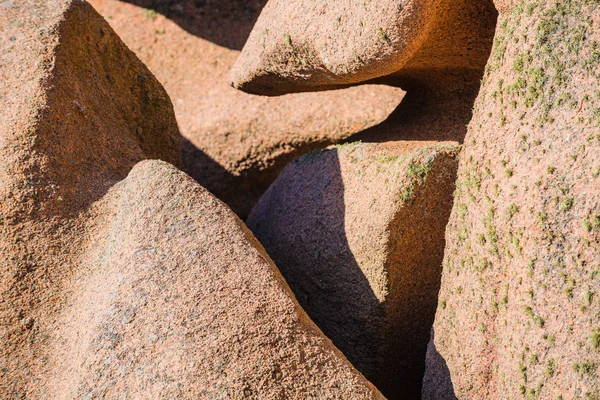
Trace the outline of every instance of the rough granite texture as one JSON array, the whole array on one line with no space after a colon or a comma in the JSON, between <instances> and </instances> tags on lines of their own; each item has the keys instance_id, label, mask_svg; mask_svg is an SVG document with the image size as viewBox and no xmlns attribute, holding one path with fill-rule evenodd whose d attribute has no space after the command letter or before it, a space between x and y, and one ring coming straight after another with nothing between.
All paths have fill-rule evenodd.
<instances>
[{"instance_id":1,"label":"rough granite texture","mask_svg":"<svg viewBox=\"0 0 600 400\"><path fill-rule=\"evenodd\" d=\"M169 97L147 68L125 46L101 17L87 3L78 0L37 2L32 0L0 3L0 132L0 351L0 398L12 398L43 393L43 388L38 384L41 372L47 365L47 346L56 329L56 316L82 248L88 243L88 222L85 216L90 205L102 197L113 183L124 178L135 164L147 158L157 158L181 166L180 137Z\"/></svg>"},{"instance_id":2,"label":"rough granite texture","mask_svg":"<svg viewBox=\"0 0 600 400\"><path fill-rule=\"evenodd\" d=\"M400 89L381 85L371 85L344 90L316 94L298 94L275 98L253 96L229 87L227 75L266 0L222 0L209 2L202 0L130 0L126 2L114 0L90 0L91 4L105 17L118 34L159 79L171 97L183 139L183 160L186 172L228 205L242 218L246 218L252 207L286 164L301 154L339 142L356 133L380 123L393 111L402 99L403 93Z\"/></svg>"},{"instance_id":3,"label":"rough granite texture","mask_svg":"<svg viewBox=\"0 0 600 400\"><path fill-rule=\"evenodd\" d=\"M353 135L343 142L348 143L360 141L370 143L377 143L395 141L454 141L462 143L467 131L467 126L473 115L473 103L479 91L479 85L470 85L459 90L447 91L438 91L425 88L414 88L406 93L399 106L383 123Z\"/></svg>"},{"instance_id":4,"label":"rough granite texture","mask_svg":"<svg viewBox=\"0 0 600 400\"><path fill-rule=\"evenodd\" d=\"M442 281L432 340L429 349L423 398L504 399L508 398L573 399L597 399L600 395L600 315L599 288L600 280L600 29L600 4L597 0L543 1L499 1L501 11L494 45L460 161L455 202L448 229Z\"/></svg>"},{"instance_id":5,"label":"rough granite texture","mask_svg":"<svg viewBox=\"0 0 600 400\"><path fill-rule=\"evenodd\" d=\"M233 86L250 93L273 95L293 92L325 90L374 80L400 86L406 89L425 86L441 90L449 90L478 83L489 52L497 15L491 0L368 0L361 2L346 0L335 1L317 0L270 0L265 7L230 75Z\"/></svg>"},{"instance_id":6,"label":"rough granite texture","mask_svg":"<svg viewBox=\"0 0 600 400\"><path fill-rule=\"evenodd\" d=\"M419 398L427 344L436 306L444 244L444 232L451 208L457 162L458 147L456 143L423 142L414 141L374 144L353 143L307 154L288 165L252 211L246 222L274 260L304 309L348 359L390 399Z\"/></svg>"},{"instance_id":7,"label":"rough granite texture","mask_svg":"<svg viewBox=\"0 0 600 400\"><path fill-rule=\"evenodd\" d=\"M93 247L83 254L77 272L70 282L68 299L57 320L57 329L49 340L46 392L51 398L228 399L384 399L379 393L346 359L321 332L300 307L275 266L253 235L231 210L188 176L171 165L158 161L144 161L134 167L127 178L115 185L95 208Z\"/></svg>"},{"instance_id":8,"label":"rough granite texture","mask_svg":"<svg viewBox=\"0 0 600 400\"><path fill-rule=\"evenodd\" d=\"M170 100L162 87L91 6L80 0L31 1L0 3L0 93L4 107L0 109L0 381L0 399L130 398L134 399L183 398L253 398L258 399L313 398L365 399L383 397L359 374L304 313L261 246L231 210L177 168L162 161L139 161L155 157L181 166L179 136Z\"/></svg>"}]
</instances>

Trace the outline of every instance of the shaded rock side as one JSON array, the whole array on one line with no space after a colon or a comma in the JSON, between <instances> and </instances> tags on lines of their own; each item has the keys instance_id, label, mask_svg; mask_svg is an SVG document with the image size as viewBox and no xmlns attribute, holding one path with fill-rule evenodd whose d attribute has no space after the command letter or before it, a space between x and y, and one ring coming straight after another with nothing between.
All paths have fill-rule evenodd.
<instances>
[{"instance_id":1,"label":"shaded rock side","mask_svg":"<svg viewBox=\"0 0 600 400\"><path fill-rule=\"evenodd\" d=\"M304 153L339 142L358 132L380 123L392 112L402 99L403 92L397 88L375 85L317 94L301 94L275 98L252 96L229 87L227 75L247 37L265 1L261 0L240 1L236 0L222 0L215 2L183 0L158 1L144 0L130 0L126 2L111 0L92 0L91 4L105 17L123 40L149 67L165 87L173 101L176 115L183 138L183 159L186 171L202 185L226 203L243 219L286 164Z\"/></svg>"},{"instance_id":2,"label":"shaded rock side","mask_svg":"<svg viewBox=\"0 0 600 400\"><path fill-rule=\"evenodd\" d=\"M467 130L467 126L473 116L473 104L479 91L479 85L471 85L461 89L446 92L433 90L426 88L414 88L406 93L400 104L384 122L351 136L343 143L350 143L360 141L366 143L378 143L396 141L454 141L463 143Z\"/></svg>"},{"instance_id":3,"label":"shaded rock side","mask_svg":"<svg viewBox=\"0 0 600 400\"><path fill-rule=\"evenodd\" d=\"M598 294L600 255L600 177L599 92L600 55L599 10L596 1L559 2L503 1L497 4L502 7L494 46L466 139L459 167L455 202L448 229L441 288L430 351L439 355L428 360L423 398L438 399L436 382L446 385L450 381L457 398L594 398L599 396L600 324Z\"/></svg>"},{"instance_id":4,"label":"shaded rock side","mask_svg":"<svg viewBox=\"0 0 600 400\"><path fill-rule=\"evenodd\" d=\"M250 93L273 95L294 92L324 90L375 80L408 88L412 86L427 86L444 90L454 89L479 82L481 71L487 60L497 14L491 0L478 1L464 0L441 0L366 1L359 4L349 1L270 0L265 7L230 75L233 86Z\"/></svg>"},{"instance_id":5,"label":"shaded rock side","mask_svg":"<svg viewBox=\"0 0 600 400\"><path fill-rule=\"evenodd\" d=\"M258 242L231 210L192 179L172 166L160 161L145 161L135 166L127 178L115 185L95 208L98 214L92 247L83 255L76 276L71 280L68 301L57 319L58 327L50 339L48 389L52 398L126 398L276 399L299 398L324 399L384 399L377 390L354 368L313 323L300 307L277 269Z\"/></svg>"},{"instance_id":6,"label":"shaded rock side","mask_svg":"<svg viewBox=\"0 0 600 400\"><path fill-rule=\"evenodd\" d=\"M389 398L419 398L424 366L425 352L434 315L444 246L444 228L451 209L458 147L454 142L391 142L379 144L353 143L307 154L288 165L252 211L247 223L278 266L303 308L349 360Z\"/></svg>"},{"instance_id":7,"label":"shaded rock side","mask_svg":"<svg viewBox=\"0 0 600 400\"><path fill-rule=\"evenodd\" d=\"M34 1L2 2L0 8L0 167L0 397L9 399L43 393L39 373L46 365L45 348L56 327L55 320L70 276L89 235L85 216L90 205L102 197L113 183L124 178L135 163L148 158L157 158L181 166L179 134L169 97L155 78L125 46L101 17L85 1Z\"/></svg>"}]
</instances>

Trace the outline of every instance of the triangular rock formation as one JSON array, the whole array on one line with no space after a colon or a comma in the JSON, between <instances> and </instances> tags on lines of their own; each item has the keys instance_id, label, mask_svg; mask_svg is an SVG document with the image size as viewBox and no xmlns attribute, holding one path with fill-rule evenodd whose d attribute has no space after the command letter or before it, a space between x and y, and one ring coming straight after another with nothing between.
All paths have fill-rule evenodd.
<instances>
[{"instance_id":1,"label":"triangular rock formation","mask_svg":"<svg viewBox=\"0 0 600 400\"><path fill-rule=\"evenodd\" d=\"M43 393L39 373L47 364L45 357L48 341L56 330L55 320L82 251L89 243L90 232L88 209L117 181L123 179L137 162L149 158L159 158L181 166L179 136L169 97L147 68L128 50L101 17L85 1L35 1L3 2L0 6L0 93L4 107L0 108L0 258L1 266L0 293L0 358L2 366L0 378L0 397L13 398L30 393Z\"/></svg>"},{"instance_id":2,"label":"triangular rock formation","mask_svg":"<svg viewBox=\"0 0 600 400\"><path fill-rule=\"evenodd\" d=\"M64 309L57 318L58 328L50 340L48 386L52 398L95 398L99 397L277 399L284 398L383 399L377 390L360 375L305 314L262 247L233 212L188 176L164 162L146 161L137 165L125 180L115 185L95 208L99 216L91 239L95 246L85 254Z\"/></svg>"},{"instance_id":3,"label":"triangular rock formation","mask_svg":"<svg viewBox=\"0 0 600 400\"><path fill-rule=\"evenodd\" d=\"M360 375L303 312L263 249L234 214L188 176L162 161L137 162L156 157L180 166L179 137L170 101L163 88L90 5L80 0L31 1L0 3L1 48L0 91L5 106L0 112L0 397L5 398L303 398L382 398L375 388Z\"/></svg>"}]
</instances>

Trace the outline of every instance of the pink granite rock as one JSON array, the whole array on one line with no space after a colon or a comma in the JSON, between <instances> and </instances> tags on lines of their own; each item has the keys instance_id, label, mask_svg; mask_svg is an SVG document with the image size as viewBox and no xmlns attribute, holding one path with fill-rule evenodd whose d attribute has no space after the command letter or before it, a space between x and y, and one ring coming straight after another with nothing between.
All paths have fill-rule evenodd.
<instances>
[{"instance_id":1,"label":"pink granite rock","mask_svg":"<svg viewBox=\"0 0 600 400\"><path fill-rule=\"evenodd\" d=\"M488 57L496 19L496 12L491 0L476 1L468 0L406 0L366 1L359 3L349 1L301 0L270 0L264 9L230 75L234 87L252 93L271 95L294 92L331 89L374 80L399 85L405 89L426 86L446 91L479 83L481 71Z\"/></svg>"},{"instance_id":2,"label":"pink granite rock","mask_svg":"<svg viewBox=\"0 0 600 400\"><path fill-rule=\"evenodd\" d=\"M308 154L289 164L252 211L247 223L274 260L305 310L349 360L390 399L419 398L425 362L425 353L436 306L444 244L445 227L452 203L458 147L455 143L422 142L414 141L376 144L350 144Z\"/></svg>"}]
</instances>

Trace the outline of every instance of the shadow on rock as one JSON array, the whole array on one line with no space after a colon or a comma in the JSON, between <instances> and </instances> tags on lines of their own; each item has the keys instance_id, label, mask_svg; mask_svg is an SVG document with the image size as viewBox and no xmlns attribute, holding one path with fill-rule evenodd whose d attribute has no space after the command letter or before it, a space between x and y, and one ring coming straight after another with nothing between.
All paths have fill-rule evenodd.
<instances>
[{"instance_id":1,"label":"shadow on rock","mask_svg":"<svg viewBox=\"0 0 600 400\"><path fill-rule=\"evenodd\" d=\"M366 85L346 90L315 94L302 94L273 98L253 96L231 88L228 83L227 74L239 53L236 49L242 46L266 0L199 0L195 1L173 0L90 0L91 4L106 18L129 47L134 50L163 84L171 97L181 134L185 138L183 145L184 170L234 210L244 220L260 196L276 178L283 167L295 158L307 152L339 142L358 132L384 121L400 102L404 92L399 89L381 85Z\"/></svg>"},{"instance_id":2,"label":"shadow on rock","mask_svg":"<svg viewBox=\"0 0 600 400\"><path fill-rule=\"evenodd\" d=\"M380 124L353 135L346 142L360 141L377 143L398 140L435 141L455 141L462 143L467 132L467 126L472 117L472 108L478 92L478 86L472 86L461 90L448 92L436 92L423 89L415 89L408 91L400 104L385 121Z\"/></svg>"},{"instance_id":3,"label":"shadow on rock","mask_svg":"<svg viewBox=\"0 0 600 400\"><path fill-rule=\"evenodd\" d=\"M246 208L244 198L247 196L258 197L263 190L253 189L258 193L248 193L247 188L242 177L236 176L229 171L192 143L187 138L182 137L182 156L185 171L202 186L212 193L222 201L228 204L233 211L239 215L242 210ZM234 189L225 193L221 188L228 187Z\"/></svg>"},{"instance_id":4,"label":"shadow on rock","mask_svg":"<svg viewBox=\"0 0 600 400\"><path fill-rule=\"evenodd\" d=\"M243 220L247 218L252 208L258 201L263 194L276 179L283 168L291 161L297 157L316 149L324 148L335 143L331 140L325 140L302 144L292 151L286 154L281 154L263 169L250 169L238 176L216 161L186 138L182 136L182 156L185 171L200 184L225 203Z\"/></svg>"},{"instance_id":5,"label":"shadow on rock","mask_svg":"<svg viewBox=\"0 0 600 400\"><path fill-rule=\"evenodd\" d=\"M224 47L234 50L241 50L267 0L220 0L216 1L206 0L124 0L124 1L147 9L146 14L147 18L152 19L153 13L157 12L172 20L189 33Z\"/></svg>"},{"instance_id":6,"label":"shadow on rock","mask_svg":"<svg viewBox=\"0 0 600 400\"><path fill-rule=\"evenodd\" d=\"M287 188L277 194L283 197L272 207L264 208L260 219L250 216L248 223L281 271L300 304L323 331L354 365L360 365L362 372L375 369L375 365L365 365L366 360L374 360L373 355L377 353L377 343L369 339L379 330L384 311L371 286L355 259L346 237L344 185L340 169L337 150L310 153L300 158L304 164L311 164L321 157L330 159L322 163L323 169L320 174L304 175L304 179L286 182Z\"/></svg>"},{"instance_id":7,"label":"shadow on rock","mask_svg":"<svg viewBox=\"0 0 600 400\"><path fill-rule=\"evenodd\" d=\"M427 351L426 361L427 365L423 382L422 400L456 400L457 398L455 394L450 372L445 359L438 351L435 344L435 333L433 327L431 333L431 337Z\"/></svg>"},{"instance_id":8,"label":"shadow on rock","mask_svg":"<svg viewBox=\"0 0 600 400\"><path fill-rule=\"evenodd\" d=\"M247 224L276 263L301 305L323 331L354 365L390 399L420 398L427 346L437 304L444 244L445 227L452 205L452 195L456 173L458 147L455 142L443 144L438 142L395 142L382 144L351 144L310 153L289 164L261 199L248 218Z\"/></svg>"}]
</instances>

